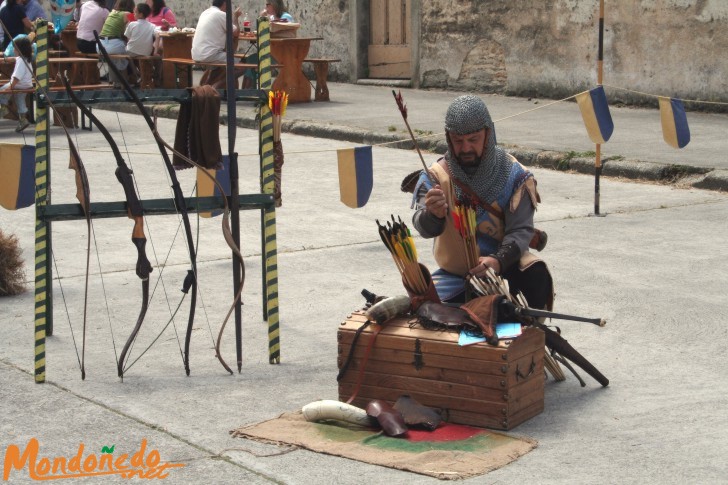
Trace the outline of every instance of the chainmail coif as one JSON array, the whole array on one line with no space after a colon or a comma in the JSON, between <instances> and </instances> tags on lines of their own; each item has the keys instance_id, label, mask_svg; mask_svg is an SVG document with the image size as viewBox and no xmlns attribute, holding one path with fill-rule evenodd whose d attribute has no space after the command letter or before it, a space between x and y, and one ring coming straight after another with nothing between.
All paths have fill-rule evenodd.
<instances>
[{"instance_id":1,"label":"chainmail coif","mask_svg":"<svg viewBox=\"0 0 728 485\"><path fill-rule=\"evenodd\" d=\"M495 129L489 113L484 103L479 97L472 95L464 95L455 99L448 109L445 119L445 128L448 134L447 138L449 149L445 156L449 168L453 176L470 186L484 201L491 203L496 199L503 189L509 177L512 164L504 150L497 145ZM485 128L489 128L486 148L480 161L475 170L464 171L453 153L453 149L448 133L466 135ZM459 200L462 198L462 190L454 183L455 192ZM484 210L478 208L478 213Z\"/></svg>"}]
</instances>

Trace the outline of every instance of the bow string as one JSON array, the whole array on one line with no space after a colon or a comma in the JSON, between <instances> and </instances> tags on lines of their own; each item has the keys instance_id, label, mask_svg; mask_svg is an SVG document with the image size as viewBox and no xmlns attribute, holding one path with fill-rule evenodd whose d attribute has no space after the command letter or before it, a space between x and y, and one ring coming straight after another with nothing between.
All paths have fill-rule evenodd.
<instances>
[{"instance_id":1,"label":"bow string","mask_svg":"<svg viewBox=\"0 0 728 485\"><path fill-rule=\"evenodd\" d=\"M173 166L167 153L167 149L183 160L201 170L216 186L222 195L226 192L218 181L203 168L200 164L174 149L159 133L155 124L136 92L120 72L101 43L98 32L94 31L94 35L98 46L99 52L110 69L119 80L124 90L139 109L147 124L157 144L172 181L175 203L182 216L187 236L191 260L195 277L191 284L193 292L192 294L191 313L188 323L185 345L185 369L189 376L189 348L194 312L194 303L196 299L196 256L193 245L188 214L184 198ZM230 225L230 207L227 198L223 196L224 208L222 222L222 230L224 238L233 253L239 266L236 270L244 276L245 272L244 260L239 248L234 239ZM219 348L220 338L230 316L235 309L241 297L243 285L241 284L223 321L216 346L216 356L226 370L232 375L233 372L222 357Z\"/></svg>"}]
</instances>

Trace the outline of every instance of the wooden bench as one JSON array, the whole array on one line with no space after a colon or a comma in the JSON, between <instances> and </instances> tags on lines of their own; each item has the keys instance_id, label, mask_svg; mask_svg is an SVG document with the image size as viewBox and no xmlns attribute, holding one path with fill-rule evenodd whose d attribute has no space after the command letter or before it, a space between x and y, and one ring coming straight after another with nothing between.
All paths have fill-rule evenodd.
<instances>
[{"instance_id":1,"label":"wooden bench","mask_svg":"<svg viewBox=\"0 0 728 485\"><path fill-rule=\"evenodd\" d=\"M4 91L1 93L9 95L15 104L15 101L13 95L20 94L26 94L26 105L28 108L27 118L30 123L35 123L34 112L34 99L35 88L26 88L24 89L13 89ZM17 106L16 104L14 110L9 110L8 115L14 116L15 118L11 117L10 119L17 119ZM1 81L4 84L6 80ZM10 108L9 104L7 108Z\"/></svg>"},{"instance_id":2,"label":"wooden bench","mask_svg":"<svg viewBox=\"0 0 728 485\"><path fill-rule=\"evenodd\" d=\"M140 81L139 79L140 89L153 89L155 86L154 77L155 65L157 65L161 69L162 56L136 56L120 54L113 54L108 56L113 59L125 59L133 63L138 66ZM157 76L158 78L162 76Z\"/></svg>"},{"instance_id":3,"label":"wooden bench","mask_svg":"<svg viewBox=\"0 0 728 485\"><path fill-rule=\"evenodd\" d=\"M86 73L90 71L97 71L95 60L84 57L48 57L48 71L50 82L55 83L57 74L65 75L70 79L72 84L87 84Z\"/></svg>"},{"instance_id":4,"label":"wooden bench","mask_svg":"<svg viewBox=\"0 0 728 485\"><path fill-rule=\"evenodd\" d=\"M59 126L61 123L70 128L78 128L78 108L74 105L66 105L62 106L57 106L53 113L54 126ZM31 123L35 123L35 99L36 87L31 88L10 90L6 93L11 94L16 94L21 93L29 95L29 102L27 102L28 110L28 119ZM106 84L94 84L90 85L73 85L74 91L96 90L105 89L111 89L111 86ZM81 129L89 131L92 131L92 125L89 121L86 125L86 118L84 112L81 115ZM53 86L49 87L48 91L53 92L65 92L65 86ZM88 109L92 109L90 105Z\"/></svg>"},{"instance_id":5,"label":"wooden bench","mask_svg":"<svg viewBox=\"0 0 728 485\"><path fill-rule=\"evenodd\" d=\"M181 78L179 73L182 73L186 78L188 87L193 85L192 76L192 71L194 67L200 67L204 68L208 71L212 69L227 68L227 63L213 62L205 62L195 61L191 59L179 58L164 58L163 61L174 65L175 77L175 85L179 87ZM258 64L241 63L235 63L234 67L237 69L247 69L258 70ZM270 67L278 68L282 67L282 65L277 64Z\"/></svg>"},{"instance_id":6,"label":"wooden bench","mask_svg":"<svg viewBox=\"0 0 728 485\"><path fill-rule=\"evenodd\" d=\"M27 118L30 123L35 123L35 99L36 87L31 88L7 90L8 95L25 94L26 96L26 105L28 109ZM78 127L77 120L77 112L75 117L68 108L74 108L65 106L60 110L60 116L66 126ZM54 125L60 125L59 116L54 112ZM17 116L17 111L11 113L15 116ZM14 109L17 110L17 105Z\"/></svg>"},{"instance_id":7,"label":"wooden bench","mask_svg":"<svg viewBox=\"0 0 728 485\"><path fill-rule=\"evenodd\" d=\"M96 66L90 65L85 65L83 69L83 75L82 82L85 84L97 84L101 83L99 69L97 64ZM96 59L99 60L99 55L90 53L84 53L77 51L72 54L77 57Z\"/></svg>"},{"instance_id":8,"label":"wooden bench","mask_svg":"<svg viewBox=\"0 0 728 485\"><path fill-rule=\"evenodd\" d=\"M139 74L139 84L141 89L153 89L155 86L155 78L160 77L154 75L155 71L155 65L161 62L162 56L134 56L126 54L109 54L110 59L125 60L133 63L138 66ZM96 84L100 82L100 76L97 68L91 72L86 72L83 79L84 84ZM76 52L79 57L83 57L97 59L103 62L99 54L85 53Z\"/></svg>"},{"instance_id":9,"label":"wooden bench","mask_svg":"<svg viewBox=\"0 0 728 485\"><path fill-rule=\"evenodd\" d=\"M327 85L327 81L330 63L340 62L340 59L326 58L306 58L303 62L312 64L314 69L316 81L315 92L315 101L330 101L328 86Z\"/></svg>"}]
</instances>

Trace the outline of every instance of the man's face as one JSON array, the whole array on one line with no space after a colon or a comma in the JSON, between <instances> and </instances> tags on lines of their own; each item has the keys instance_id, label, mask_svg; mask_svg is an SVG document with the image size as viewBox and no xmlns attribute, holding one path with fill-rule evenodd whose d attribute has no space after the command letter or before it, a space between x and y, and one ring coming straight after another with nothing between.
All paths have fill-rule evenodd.
<instances>
[{"instance_id":1,"label":"man's face","mask_svg":"<svg viewBox=\"0 0 728 485\"><path fill-rule=\"evenodd\" d=\"M476 165L480 160L485 150L485 145L487 138L488 129L487 128L465 135L461 135L450 133L449 135L453 150L455 156L462 165Z\"/></svg>"}]
</instances>

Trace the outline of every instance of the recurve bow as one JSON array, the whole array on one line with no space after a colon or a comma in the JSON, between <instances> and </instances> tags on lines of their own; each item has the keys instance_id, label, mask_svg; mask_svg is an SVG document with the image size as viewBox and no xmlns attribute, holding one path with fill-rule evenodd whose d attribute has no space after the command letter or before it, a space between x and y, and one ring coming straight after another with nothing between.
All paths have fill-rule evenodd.
<instances>
[{"instance_id":1,"label":"recurve bow","mask_svg":"<svg viewBox=\"0 0 728 485\"><path fill-rule=\"evenodd\" d=\"M87 317L88 295L88 287L90 260L91 221L90 208L90 188L87 173L79 152L71 137L62 115L48 96L48 91L43 88L32 66L28 66L38 90L44 94L47 102L53 112L58 115L58 120L64 132L68 142L70 155L69 160L69 169L74 170L77 190L76 196L83 210L87 227L87 246L84 297L83 331L82 342L82 354L79 362L82 380L85 380L85 352ZM0 28L6 36L11 36L5 24L0 19ZM21 56L17 56L17 62L28 62ZM15 40L11 38L15 51L20 52L16 45Z\"/></svg>"},{"instance_id":2,"label":"recurve bow","mask_svg":"<svg viewBox=\"0 0 728 485\"><path fill-rule=\"evenodd\" d=\"M159 149L171 180L175 203L182 216L187 236L194 277L190 319L188 325L185 343L185 368L189 376L189 348L193 319L193 312L197 289L196 274L196 258L190 225L184 198L173 166L166 150L168 149L173 153L192 165L202 170L218 188L222 195L226 192L216 179L204 170L202 166L176 150L161 137L152 118L135 91L113 63L108 53L100 41L98 33L94 32L100 54L110 69L120 81L124 90L135 104L146 121ZM240 264L240 269L243 279L245 272L244 261L239 249L235 243L230 226L230 208L227 200L223 195L224 209L222 223L222 229L225 240ZM232 305L227 313L220 330L221 335L242 294L243 284L241 283ZM226 370L232 375L233 372L222 357L219 350L220 344L220 335L216 347L216 356Z\"/></svg>"},{"instance_id":3,"label":"recurve bow","mask_svg":"<svg viewBox=\"0 0 728 485\"><path fill-rule=\"evenodd\" d=\"M134 221L134 225L131 239L137 250L136 274L142 281L142 306L135 327L123 347L118 364L118 376L123 379L126 357L130 347L137 335L145 317L148 306L149 294L149 278L152 268L145 251L146 241L144 230L143 209L134 185L133 172L126 163L114 139L103 124L84 103L79 100L66 77L60 76L69 97L98 128L109 144L117 163L115 174L117 179L123 187L127 204L128 217Z\"/></svg>"},{"instance_id":4,"label":"recurve bow","mask_svg":"<svg viewBox=\"0 0 728 485\"><path fill-rule=\"evenodd\" d=\"M75 180L77 188L76 196L83 210L87 227L87 237L86 266L84 296L83 327L82 346L81 362L80 363L82 380L85 380L86 375L85 370L85 355L86 337L88 294L88 289L90 258L91 223L90 210L90 187L86 170L76 146L71 139L68 130L61 119L61 124L66 134L68 140L70 153L69 162L69 169L75 170Z\"/></svg>"}]
</instances>

